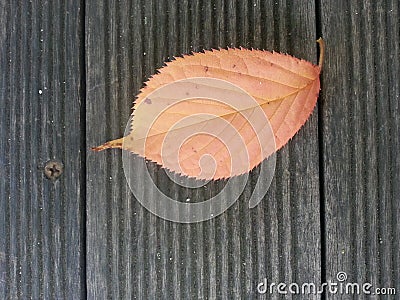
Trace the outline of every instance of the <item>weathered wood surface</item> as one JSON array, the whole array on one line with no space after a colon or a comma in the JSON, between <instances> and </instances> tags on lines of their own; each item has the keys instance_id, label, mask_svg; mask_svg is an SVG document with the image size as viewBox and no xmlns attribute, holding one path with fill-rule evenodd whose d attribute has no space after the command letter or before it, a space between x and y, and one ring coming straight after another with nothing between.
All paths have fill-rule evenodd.
<instances>
[{"instance_id":1,"label":"weathered wood surface","mask_svg":"<svg viewBox=\"0 0 400 300\"><path fill-rule=\"evenodd\" d=\"M400 291L400 225L398 221L400 217L400 120L399 59L400 55L399 42L399 1L363 1L335 1L323 1L321 6L322 34L327 42L327 55L323 78L323 91L320 101L321 141L323 156L322 170L324 185L324 201L325 243L326 279L334 279L338 272L346 272L348 276L347 282L370 283L375 287L397 287L397 295ZM344 296L330 295L329 299L348 299Z\"/></svg>"},{"instance_id":2,"label":"weathered wood surface","mask_svg":"<svg viewBox=\"0 0 400 300\"><path fill-rule=\"evenodd\" d=\"M395 287L400 291L399 217L400 177L399 5L398 1L266 1L202 0L142 1L34 1L30 2L2 1L0 7L0 299L131 299L282 299L277 293L259 297L256 285L265 278L270 282L318 283L331 279L340 271L348 273L348 282L370 282L376 287ZM254 171L241 198L220 217L197 224L179 224L162 220L143 208L130 192L123 173L120 150L94 153L87 148L123 135L134 98L146 79L173 56L218 47L252 47L285 52L315 62L317 57L316 35L323 35L327 45L320 100L311 118L295 137L278 153L275 177L265 198L255 209L248 209L248 199L257 176ZM196 201L210 196L219 185L192 193L169 183L164 174L150 164L159 185L168 193ZM50 159L58 159L65 164L64 174L53 182L43 176L43 164ZM328 299L359 299L363 296L327 294ZM294 299L321 299L320 295L298 295Z\"/></svg>"},{"instance_id":3,"label":"weathered wood surface","mask_svg":"<svg viewBox=\"0 0 400 300\"><path fill-rule=\"evenodd\" d=\"M0 189L0 299L80 299L86 294L85 287L84 211L84 157L81 153L82 142L85 138L82 128L85 124L81 118L81 86L83 63L81 12L79 2L47 1L2 1L0 5ZM53 182L45 178L42 167L50 158L64 162L64 172L59 180Z\"/></svg>"},{"instance_id":4,"label":"weathered wood surface","mask_svg":"<svg viewBox=\"0 0 400 300\"><path fill-rule=\"evenodd\" d=\"M129 298L134 296L145 299L224 299L257 297L257 284L264 278L276 282L320 282L320 242L318 124L318 115L316 110L310 120L297 136L279 153L275 178L268 194L258 207L249 211L247 201L251 190L246 188L243 196L223 215L200 224L178 224L159 219L145 209L132 197L124 177L120 151L108 151L100 153L88 153L87 241L88 253L87 260L88 298L116 297ZM253 47L286 52L315 62L317 57L315 9L313 1L290 2L282 1L218 1L214 3L206 1L100 1L86 6L87 100L87 145L95 146L107 140L122 136L129 117L132 101L145 80L172 57L194 51L222 47ZM207 191L199 191L191 200L198 200L209 196ZM170 191L184 197L181 190L173 186ZM161 176L161 185L168 182Z\"/></svg>"}]
</instances>

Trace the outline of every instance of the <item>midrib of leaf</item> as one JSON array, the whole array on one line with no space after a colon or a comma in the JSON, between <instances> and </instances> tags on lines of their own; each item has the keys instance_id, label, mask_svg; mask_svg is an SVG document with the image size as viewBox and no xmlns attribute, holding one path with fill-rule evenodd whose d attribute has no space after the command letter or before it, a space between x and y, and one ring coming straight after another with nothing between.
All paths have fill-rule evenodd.
<instances>
[{"instance_id":1,"label":"midrib of leaf","mask_svg":"<svg viewBox=\"0 0 400 300\"><path fill-rule=\"evenodd\" d=\"M243 73L234 71L220 67L219 68L210 66L207 66L209 70L210 71L207 72L212 73L212 71L218 72L222 71L226 73L235 74L240 74L240 76L247 77L254 79L257 81L265 81L270 82L292 88L297 90L302 88L277 81L274 80L270 78L260 77L246 73ZM297 75L308 80L315 80L294 72L292 72L292 73ZM217 78L221 80L225 80L227 79ZM204 67L205 66L197 65L196 66ZM210 77L204 76L208 79ZM280 66L273 63L276 66ZM183 69L184 71L184 67L180 67ZM283 69L286 70L288 69Z\"/></svg>"},{"instance_id":2,"label":"midrib of leaf","mask_svg":"<svg viewBox=\"0 0 400 300\"><path fill-rule=\"evenodd\" d=\"M213 141L213 138L211 141L201 147L198 152L199 152L209 146ZM242 130L244 126L245 126L247 122L244 122L237 131L240 132L241 128ZM192 156L193 155L188 155L182 160L180 161L182 162L186 160ZM220 152L223 147L219 147L218 151L217 151L213 154L216 155ZM233 114L233 119L228 123L232 123L234 119L235 119L238 114L237 112L234 116ZM219 132L221 133L225 131L225 129L230 125L228 124ZM204 126L201 127L204 128ZM252 140L251 138L250 142Z\"/></svg>"},{"instance_id":3,"label":"midrib of leaf","mask_svg":"<svg viewBox=\"0 0 400 300\"><path fill-rule=\"evenodd\" d=\"M199 125L203 123L208 122L214 119L225 117L227 117L231 115L245 112L251 110L253 110L259 106L263 108L270 103L276 101L283 100L303 90L304 90L311 85L312 85L317 78L308 83L303 87L291 93L284 96L285 97L281 97L274 99L266 100L262 103L258 105L251 106L245 109L224 114L216 116L206 120L198 122ZM148 139L156 136L163 135L164 135L169 132L173 132L193 126L195 125L191 124L190 125L186 125L178 128L174 128L169 130L157 133L152 134L142 138L136 139L136 141L141 140ZM209 105L213 105L211 104L206 104ZM197 99L199 98L195 98L193 99ZM133 132L129 133L132 134Z\"/></svg>"}]
</instances>

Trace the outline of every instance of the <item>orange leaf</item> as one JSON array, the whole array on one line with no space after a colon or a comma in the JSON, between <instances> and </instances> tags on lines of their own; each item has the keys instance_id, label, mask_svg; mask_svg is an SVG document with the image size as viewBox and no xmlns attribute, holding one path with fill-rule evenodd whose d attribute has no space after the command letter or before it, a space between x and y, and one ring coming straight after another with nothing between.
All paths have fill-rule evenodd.
<instances>
[{"instance_id":1,"label":"orange leaf","mask_svg":"<svg viewBox=\"0 0 400 300\"><path fill-rule=\"evenodd\" d=\"M280 53L257 50L239 49L223 49L185 55L170 62L148 81L137 97L129 134L122 138L108 142L92 150L98 151L110 148L120 148L137 154L177 173L200 179L214 179L227 178L248 172L288 142L304 124L312 112L316 103L320 87L319 75L321 70L324 50L323 40L318 39L321 49L319 65L314 65L309 62Z\"/></svg>"}]
</instances>

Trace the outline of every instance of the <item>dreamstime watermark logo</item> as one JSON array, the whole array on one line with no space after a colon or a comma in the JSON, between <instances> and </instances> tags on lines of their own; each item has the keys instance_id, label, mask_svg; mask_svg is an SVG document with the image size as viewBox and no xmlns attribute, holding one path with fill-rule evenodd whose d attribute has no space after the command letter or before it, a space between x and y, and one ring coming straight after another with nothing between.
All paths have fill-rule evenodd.
<instances>
[{"instance_id":1,"label":"dreamstime watermark logo","mask_svg":"<svg viewBox=\"0 0 400 300\"><path fill-rule=\"evenodd\" d=\"M176 81L158 88L147 96L145 100L135 105L135 121L131 127L131 119L125 129L125 137L133 130L135 131L135 149L139 149L139 155L148 157L147 152L156 142L160 148L158 160L165 168L171 184L176 184L183 188L196 189L202 188L212 179L221 178L225 185L218 194L200 202L186 203L165 195L150 174L145 160L136 158L127 151L123 151L122 159L125 176L132 192L140 203L151 212L160 217L171 221L185 223L200 222L218 216L231 206L243 192L249 178L248 170L258 164L254 160L262 161L254 188L249 200L249 208L255 207L265 195L273 178L276 160L275 153L276 148L274 134L267 116L257 101L241 88L229 82L213 78L198 77ZM157 136L160 125L169 127L165 134ZM197 169L197 175L192 177L179 176L175 174L191 174ZM188 153L199 158L195 163L189 160ZM203 153L204 148L210 151ZM185 113L189 110L190 114Z\"/></svg>"},{"instance_id":2,"label":"dreamstime watermark logo","mask_svg":"<svg viewBox=\"0 0 400 300\"><path fill-rule=\"evenodd\" d=\"M337 273L336 280L329 280L325 283L319 284L309 282L301 284L295 283L286 283L282 282L278 283L273 282L269 283L266 278L257 285L257 292L261 294L280 294L284 295L288 294L299 295L315 295L324 293L346 295L395 295L397 290L393 287L375 287L370 283L367 282L363 283L347 282L348 278L347 273L341 271Z\"/></svg>"}]
</instances>

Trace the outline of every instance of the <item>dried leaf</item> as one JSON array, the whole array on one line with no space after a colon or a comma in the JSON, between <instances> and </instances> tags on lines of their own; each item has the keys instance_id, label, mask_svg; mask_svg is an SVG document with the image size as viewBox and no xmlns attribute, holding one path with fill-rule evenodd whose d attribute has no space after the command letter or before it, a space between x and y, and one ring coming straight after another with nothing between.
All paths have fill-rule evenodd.
<instances>
[{"instance_id":1,"label":"dried leaf","mask_svg":"<svg viewBox=\"0 0 400 300\"><path fill-rule=\"evenodd\" d=\"M280 53L257 50L239 49L223 49L185 55L170 62L148 81L136 99L130 133L125 137L111 141L92 149L98 151L110 148L120 148L137 154L177 173L200 179L217 179L230 177L248 172L266 158L286 144L304 124L312 112L316 103L320 87L319 75L321 70L324 50L322 39L318 39L322 51L318 65ZM245 105L243 99L248 93L256 102ZM261 111L267 117L263 119L257 110Z\"/></svg>"}]
</instances>

